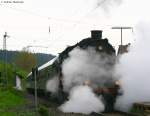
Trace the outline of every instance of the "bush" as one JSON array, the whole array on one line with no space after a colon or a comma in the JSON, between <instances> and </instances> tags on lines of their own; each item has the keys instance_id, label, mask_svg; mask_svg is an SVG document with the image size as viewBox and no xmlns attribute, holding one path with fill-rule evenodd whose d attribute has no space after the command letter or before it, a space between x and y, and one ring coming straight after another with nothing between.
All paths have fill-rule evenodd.
<instances>
[{"instance_id":1,"label":"bush","mask_svg":"<svg viewBox=\"0 0 150 116\"><path fill-rule=\"evenodd\" d=\"M48 108L44 106L40 106L39 110L38 108L38 114L39 112L40 116L49 116L49 112Z\"/></svg>"}]
</instances>

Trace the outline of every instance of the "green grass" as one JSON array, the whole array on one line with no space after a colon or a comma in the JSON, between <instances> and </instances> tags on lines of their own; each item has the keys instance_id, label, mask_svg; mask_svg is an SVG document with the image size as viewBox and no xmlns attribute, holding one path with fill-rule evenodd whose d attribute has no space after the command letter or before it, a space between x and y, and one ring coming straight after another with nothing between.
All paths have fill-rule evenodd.
<instances>
[{"instance_id":1,"label":"green grass","mask_svg":"<svg viewBox=\"0 0 150 116\"><path fill-rule=\"evenodd\" d=\"M23 107L26 103L27 101L25 97L24 98L24 93L13 89L12 88L6 89L4 89L0 88L0 116L35 116L35 113L30 111L29 112L25 112L23 108Z\"/></svg>"},{"instance_id":2,"label":"green grass","mask_svg":"<svg viewBox=\"0 0 150 116\"><path fill-rule=\"evenodd\" d=\"M25 99L23 97L21 93L20 94L18 90L18 92L14 90L0 90L0 109L9 108L10 107L14 107L18 105L24 104L25 103Z\"/></svg>"},{"instance_id":3,"label":"green grass","mask_svg":"<svg viewBox=\"0 0 150 116\"><path fill-rule=\"evenodd\" d=\"M3 116L17 116L15 112L0 112L0 115Z\"/></svg>"},{"instance_id":4,"label":"green grass","mask_svg":"<svg viewBox=\"0 0 150 116\"><path fill-rule=\"evenodd\" d=\"M37 115L33 112L29 112L21 113L15 112L11 112L7 111L9 112L0 112L0 116L35 116Z\"/></svg>"}]
</instances>

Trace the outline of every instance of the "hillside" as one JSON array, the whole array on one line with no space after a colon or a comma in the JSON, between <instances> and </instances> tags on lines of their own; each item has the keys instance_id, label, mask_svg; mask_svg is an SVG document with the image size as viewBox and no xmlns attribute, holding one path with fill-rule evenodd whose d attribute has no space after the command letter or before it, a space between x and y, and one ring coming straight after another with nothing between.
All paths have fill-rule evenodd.
<instances>
[{"instance_id":1,"label":"hillside","mask_svg":"<svg viewBox=\"0 0 150 116\"><path fill-rule=\"evenodd\" d=\"M37 66L40 66L52 59L52 58L55 56L51 54L39 53L33 53L31 54L35 55L37 62ZM13 63L15 59L21 52L22 51L7 51L7 62L9 63ZM0 50L0 60L4 61L5 57L5 52L2 50Z\"/></svg>"}]
</instances>

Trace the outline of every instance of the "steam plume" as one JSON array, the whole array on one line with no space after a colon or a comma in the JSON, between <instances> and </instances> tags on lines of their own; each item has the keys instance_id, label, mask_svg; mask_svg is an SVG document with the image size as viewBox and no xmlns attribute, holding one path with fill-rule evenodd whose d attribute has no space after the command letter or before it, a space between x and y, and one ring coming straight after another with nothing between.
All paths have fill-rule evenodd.
<instances>
[{"instance_id":1,"label":"steam plume","mask_svg":"<svg viewBox=\"0 0 150 116\"><path fill-rule=\"evenodd\" d=\"M76 86L78 87L74 87L71 91L70 94L69 101L68 101L60 107L60 111L61 110L64 112L71 112L80 113L89 114L93 112L100 112L104 110L104 106L100 99L101 98L99 98L93 93L91 88L87 86Z\"/></svg>"},{"instance_id":2,"label":"steam plume","mask_svg":"<svg viewBox=\"0 0 150 116\"><path fill-rule=\"evenodd\" d=\"M64 61L62 68L63 76L64 76L63 80L64 90L70 93L69 101L68 101L61 106L60 109L61 110L65 112L74 112L88 114L92 112L97 112L102 111L104 110L104 106L100 98L98 98L92 90L93 89L94 89L101 86L102 87L107 85L105 84L109 84L107 86L114 80L116 79L112 78L113 72L112 67L108 65L106 65L113 61L111 56L110 58L109 56L105 58L100 55L92 48L88 48L87 50L83 50L79 48L75 48L74 50L69 53L69 58ZM83 86L83 82L84 83L87 82L89 86Z\"/></svg>"},{"instance_id":3,"label":"steam plume","mask_svg":"<svg viewBox=\"0 0 150 116\"><path fill-rule=\"evenodd\" d=\"M120 5L121 4L123 0L97 0L96 7L97 8L101 7L102 8L105 10L107 10L112 6L116 5Z\"/></svg>"},{"instance_id":4,"label":"steam plume","mask_svg":"<svg viewBox=\"0 0 150 116\"><path fill-rule=\"evenodd\" d=\"M57 75L56 77L51 78L53 79L48 80L47 84L46 85L46 90L50 92L54 92L54 93L58 91L58 87L59 83Z\"/></svg>"},{"instance_id":5,"label":"steam plume","mask_svg":"<svg viewBox=\"0 0 150 116\"><path fill-rule=\"evenodd\" d=\"M62 70L64 78L63 77L64 90L67 91L71 89L72 87L73 86L78 85L82 85L85 81L89 81L93 84L90 86L97 87L99 86L97 85L105 86L105 84L108 84L112 82L112 80L116 80L111 76L113 75L113 71L111 66L106 64L109 64L115 61L114 60L112 56L103 57L97 53L96 53L95 49L91 48L86 49L88 50L83 50L79 48L77 48L75 49L69 53L69 55L70 57L64 61L62 68ZM105 55L104 53L103 55Z\"/></svg>"},{"instance_id":6,"label":"steam plume","mask_svg":"<svg viewBox=\"0 0 150 116\"><path fill-rule=\"evenodd\" d=\"M150 56L148 52L150 49L149 42L150 44L150 32L149 34L150 28L150 24L148 23L140 23L137 27L137 33L136 41L135 45L132 45L131 49L130 47L130 51L128 54L124 54L120 59L120 63L118 66L117 71L120 72L120 73L122 77L121 79L123 91L124 91L124 95L117 100L117 102L116 107L121 110L127 111L131 108L133 103L138 102L150 101L150 72L149 68L150 64Z\"/></svg>"}]
</instances>

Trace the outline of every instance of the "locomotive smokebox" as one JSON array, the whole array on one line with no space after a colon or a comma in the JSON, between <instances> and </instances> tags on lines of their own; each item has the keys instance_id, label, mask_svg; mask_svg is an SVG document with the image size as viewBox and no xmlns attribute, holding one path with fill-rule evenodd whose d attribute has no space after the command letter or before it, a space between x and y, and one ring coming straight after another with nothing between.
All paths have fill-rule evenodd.
<instances>
[{"instance_id":1,"label":"locomotive smokebox","mask_svg":"<svg viewBox=\"0 0 150 116\"><path fill-rule=\"evenodd\" d=\"M102 30L92 30L91 33L91 38L96 39L102 39Z\"/></svg>"}]
</instances>

